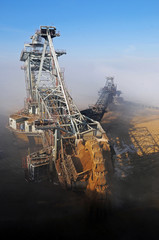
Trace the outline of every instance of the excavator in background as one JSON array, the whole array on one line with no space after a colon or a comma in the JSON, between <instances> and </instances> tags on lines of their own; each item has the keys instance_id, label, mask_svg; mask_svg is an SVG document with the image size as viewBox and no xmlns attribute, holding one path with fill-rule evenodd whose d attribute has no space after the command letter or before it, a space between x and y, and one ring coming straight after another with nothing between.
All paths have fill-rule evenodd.
<instances>
[{"instance_id":1,"label":"excavator in background","mask_svg":"<svg viewBox=\"0 0 159 240\"><path fill-rule=\"evenodd\" d=\"M99 91L99 97L97 101L94 105L89 106L89 108L81 111L82 114L92 119L100 122L110 103L111 104L113 101L115 96L116 97L120 98L119 97L121 93L121 91L117 90L117 86L114 83L114 78L112 77L106 77L106 83L104 87Z\"/></svg>"}]
</instances>

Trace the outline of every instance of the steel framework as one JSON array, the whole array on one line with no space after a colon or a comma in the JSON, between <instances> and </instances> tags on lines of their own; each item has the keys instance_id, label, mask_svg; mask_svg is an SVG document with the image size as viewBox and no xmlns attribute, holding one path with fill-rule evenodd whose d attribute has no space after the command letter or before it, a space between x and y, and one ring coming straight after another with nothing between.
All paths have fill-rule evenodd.
<instances>
[{"instance_id":1,"label":"steel framework","mask_svg":"<svg viewBox=\"0 0 159 240\"><path fill-rule=\"evenodd\" d=\"M52 26L41 26L39 30L31 37L32 41L30 44L25 44L24 49L21 54L20 60L24 62L24 66L27 95L26 104L26 109L29 114L37 116L33 121L36 130L41 130L43 134L43 143L44 149L38 152L30 154L26 159L27 176L31 181L36 180L35 177L37 174L37 180L41 178L38 176L43 168L43 174L49 170L51 173L54 164L60 183L66 182L69 186L78 181L79 177L75 169L72 159L78 152L78 143L81 141L86 141L89 139L94 139L92 144L96 143L99 144L100 139L106 143L108 142L105 132L99 123L86 116L82 115L70 95L65 86L63 73L60 68L57 58L66 53L65 51L55 51L52 40L60 34L56 32L56 28ZM102 148L100 151L101 156L97 158L100 163L104 164L104 160L102 156ZM81 176L90 174L90 169L84 169ZM108 187L102 184L99 188L105 192ZM106 171L103 166L101 175L105 178ZM92 160L97 167L96 157L92 154ZM97 182L99 176L95 178ZM96 176L97 169L94 176Z\"/></svg>"},{"instance_id":2,"label":"steel framework","mask_svg":"<svg viewBox=\"0 0 159 240\"><path fill-rule=\"evenodd\" d=\"M28 108L32 108L32 113L37 113L41 119L48 119L55 123L54 128L57 128L64 132L63 138L75 136L77 139L87 132L91 132L96 130L98 123L82 115L65 87L63 75L58 62L58 57L66 53L63 51L55 51L52 40L55 37L59 36L59 33L56 32L56 28L51 26L41 26L39 31L38 31L31 37L32 43L24 45L24 49L21 54L20 60L24 62L24 67L26 79L27 97L28 104Z\"/></svg>"},{"instance_id":3,"label":"steel framework","mask_svg":"<svg viewBox=\"0 0 159 240\"><path fill-rule=\"evenodd\" d=\"M117 88L114 83L114 78L112 77L106 77L106 83L104 87L97 93L99 93L99 97L95 104L94 105L90 105L88 109L82 110L81 113L95 120L100 121L101 121L102 118L109 104L113 102L113 98L117 95L119 97L121 93L121 91L117 91Z\"/></svg>"}]
</instances>

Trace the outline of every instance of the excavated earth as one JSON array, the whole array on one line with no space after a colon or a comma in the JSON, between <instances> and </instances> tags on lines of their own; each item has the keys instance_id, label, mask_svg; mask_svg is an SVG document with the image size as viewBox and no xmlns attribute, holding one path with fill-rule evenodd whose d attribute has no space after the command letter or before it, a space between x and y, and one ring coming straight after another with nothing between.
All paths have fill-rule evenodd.
<instances>
[{"instance_id":1,"label":"excavated earth","mask_svg":"<svg viewBox=\"0 0 159 240\"><path fill-rule=\"evenodd\" d=\"M27 238L34 238L51 237L54 239L63 239L67 237L71 239L159 239L159 145L159 111L151 109L143 109L136 106L126 104L111 105L108 112L104 116L101 123L110 140L113 150L114 175L112 181L112 206L106 211L98 208L88 201L87 197L82 193L63 190L57 183L55 178L52 182L29 183L25 181L22 166L22 159L28 152L28 148L32 151L37 150L32 142L28 143L19 143L13 134L5 127L7 123L8 116L0 115L0 228L1 232L6 237ZM83 160L83 169L91 167Z\"/></svg>"},{"instance_id":2,"label":"excavated earth","mask_svg":"<svg viewBox=\"0 0 159 240\"><path fill-rule=\"evenodd\" d=\"M102 120L102 125L106 132L114 148L116 155L114 155L114 171L113 193L114 203L119 206L126 205L131 207L133 206L139 208L155 208L158 212L159 204L159 134L159 110L149 109L145 109L127 104L115 105L110 106L109 112L105 114Z\"/></svg>"}]
</instances>

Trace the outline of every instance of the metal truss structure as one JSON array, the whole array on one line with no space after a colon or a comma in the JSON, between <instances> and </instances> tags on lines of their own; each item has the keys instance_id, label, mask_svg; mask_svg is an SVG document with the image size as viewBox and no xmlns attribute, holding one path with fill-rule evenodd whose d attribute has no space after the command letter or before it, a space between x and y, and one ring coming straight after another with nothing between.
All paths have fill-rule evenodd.
<instances>
[{"instance_id":1,"label":"metal truss structure","mask_svg":"<svg viewBox=\"0 0 159 240\"><path fill-rule=\"evenodd\" d=\"M81 114L70 95L65 86L63 73L60 68L57 58L66 53L65 51L55 51L52 40L60 34L56 32L56 28L51 26L41 26L39 30L31 37L32 42L24 45L24 49L21 54L20 60L24 62L25 77L27 93L26 106L25 112L28 112L28 116L34 116L32 123L35 127L36 131L41 130L43 137L43 149L27 156L25 165L26 167L26 178L32 181L40 180L42 175L46 175L49 170L49 176L50 176L54 165L58 176L59 182L68 186L76 186L81 180L82 185L86 186L90 184L94 186L94 190L103 194L106 194L108 188L106 180L99 181L107 177L108 175L105 166L102 147L108 145L105 149L109 152L108 140L104 131L98 122L88 117ZM90 161L92 167L88 169L84 167L78 172L76 171L73 159L76 159L77 169L81 162L80 158L85 156L84 162ZM89 140L90 147L89 154L86 144ZM81 148L83 152L80 156L80 148ZM108 153L109 158L108 161L112 161ZM88 184L87 180L91 178L89 184ZM94 148L98 150L96 154ZM103 167L99 168L98 169L98 165Z\"/></svg>"},{"instance_id":2,"label":"metal truss structure","mask_svg":"<svg viewBox=\"0 0 159 240\"><path fill-rule=\"evenodd\" d=\"M115 96L117 94L116 87L114 83L114 78L112 77L107 77L106 79L106 83L104 87L105 88L102 88L99 92L99 97L95 105L93 106L97 108L101 108L102 110L106 110L105 109L112 100L113 96Z\"/></svg>"},{"instance_id":3,"label":"metal truss structure","mask_svg":"<svg viewBox=\"0 0 159 240\"><path fill-rule=\"evenodd\" d=\"M99 93L99 97L97 101L94 105L90 106L89 109L83 110L82 109L81 113L95 120L100 121L102 118L109 104L113 102L113 97L117 95L119 97L121 93L121 91L117 91L117 88L114 83L114 78L112 77L106 77L106 83L104 87L97 93Z\"/></svg>"},{"instance_id":4,"label":"metal truss structure","mask_svg":"<svg viewBox=\"0 0 159 240\"><path fill-rule=\"evenodd\" d=\"M65 87L63 75L58 62L58 57L66 53L63 51L55 51L52 40L55 37L59 36L59 33L56 32L56 28L51 26L41 26L39 31L38 31L31 37L32 43L24 45L24 49L19 60L24 61L24 67L26 78L27 97L28 103L29 108L32 108L32 113L37 113L41 119L48 119L57 124L51 127L62 130L63 132L63 138L74 137L78 139L87 132L91 132L96 130L98 123L82 115Z\"/></svg>"}]
</instances>

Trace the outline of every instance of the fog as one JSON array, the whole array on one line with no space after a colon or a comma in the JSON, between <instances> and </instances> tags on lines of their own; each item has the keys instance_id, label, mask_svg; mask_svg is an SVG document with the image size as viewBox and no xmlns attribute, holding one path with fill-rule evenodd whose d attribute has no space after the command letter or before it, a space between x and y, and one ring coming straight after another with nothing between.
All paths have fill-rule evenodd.
<instances>
[{"instance_id":1,"label":"fog","mask_svg":"<svg viewBox=\"0 0 159 240\"><path fill-rule=\"evenodd\" d=\"M0 63L0 87L1 91L0 98L0 109L2 113L13 113L14 111L18 111L19 109L24 107L25 89L25 85L24 74L20 67L21 67L22 64L18 61L20 60L15 58L14 60L2 61Z\"/></svg>"},{"instance_id":2,"label":"fog","mask_svg":"<svg viewBox=\"0 0 159 240\"><path fill-rule=\"evenodd\" d=\"M123 92L122 96L127 100L143 103L151 105L159 106L158 84L159 76L159 72L158 68L159 62L159 58L145 58L129 56L123 56L119 58L86 58L82 59L77 56L75 57L69 55L69 53L65 56L61 57L60 62L60 66L65 68L65 79L66 85L77 106L81 109L87 108L89 104L94 104L98 97L98 91L105 85L105 76L114 76L114 80L117 85L117 88ZM17 57L0 62L0 87L1 91L0 100L0 109L4 112L13 112L18 110L23 107L26 93L25 88L25 82L24 73L21 69L22 64Z\"/></svg>"},{"instance_id":3,"label":"fog","mask_svg":"<svg viewBox=\"0 0 159 240\"><path fill-rule=\"evenodd\" d=\"M151 208L151 202L156 201L156 206L158 203L158 166L154 165L150 174L144 171L142 167L139 170L140 179L137 174L125 181L117 179L116 184L113 185L115 193L117 197L117 207L112 210L112 212L106 215L98 215L99 213L93 213L84 196L73 192L63 190L60 186L54 185L50 183L29 184L25 182L23 170L21 167L21 159L27 154L28 145L17 140L12 133L5 128L8 117L4 117L0 116L0 126L1 166L0 170L1 182L1 217L0 215L1 227L5 233L10 234L13 238L13 234L24 236L24 231L27 237L35 235L36 237L42 234L50 236L50 233L58 239L62 239L66 236L78 239L88 235L92 240L97 234L98 238L109 235L115 239L141 239L136 237L137 233L140 237L145 235L152 239L158 239L153 237L158 230L158 209ZM65 68L65 80L67 88L80 109L85 108L97 100L99 89L105 85L105 76L114 76L118 89L122 91L125 99L154 105L158 105L158 82L159 76L158 67L159 59L141 58L124 56L120 58L108 59L89 58L81 59L77 57L73 58L69 54L61 58L60 65ZM24 73L20 68L22 64L16 56L14 59L5 60L0 62L0 87L1 91L0 98L0 111L6 114L9 114L19 110L23 106L25 95L25 82ZM121 123L121 119L117 119L114 125L114 131L117 137L119 129L122 133ZM124 120L122 124L125 128L125 119L128 114L124 113ZM153 175L153 182L151 179ZM147 198L151 196L150 200ZM143 201L145 205L142 206Z\"/></svg>"},{"instance_id":4,"label":"fog","mask_svg":"<svg viewBox=\"0 0 159 240\"><path fill-rule=\"evenodd\" d=\"M123 94L121 95L127 100L152 105L159 106L158 84L159 78L159 73L158 68L159 62L159 58L148 58L130 57L126 56L121 58L111 59L91 59L82 61L78 59L77 61L69 58L65 63L63 60L62 65L66 64L65 65L65 77L66 83L70 91L72 96L77 104L80 108L84 108L90 104L94 103L97 99L99 89L103 87L106 81L105 78L107 76L114 76L114 80L117 85L118 90L121 90Z\"/></svg>"}]
</instances>

